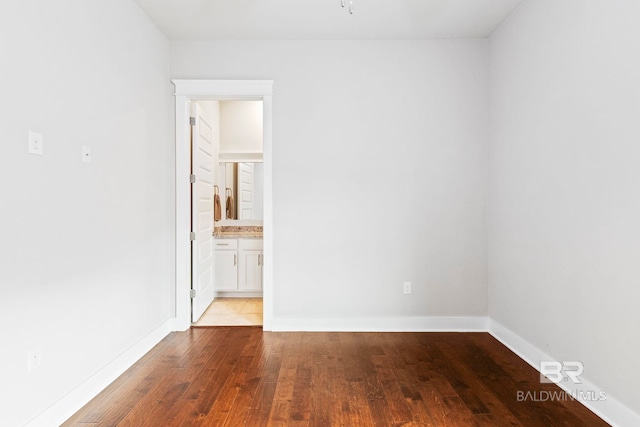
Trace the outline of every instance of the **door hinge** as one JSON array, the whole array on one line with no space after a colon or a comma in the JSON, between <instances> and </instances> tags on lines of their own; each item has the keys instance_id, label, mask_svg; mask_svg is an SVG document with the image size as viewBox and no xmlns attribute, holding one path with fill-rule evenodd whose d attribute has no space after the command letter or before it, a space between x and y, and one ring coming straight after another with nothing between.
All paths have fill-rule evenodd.
<instances>
[{"instance_id":1,"label":"door hinge","mask_svg":"<svg viewBox=\"0 0 640 427\"><path fill-rule=\"evenodd\" d=\"M196 183L196 176L194 174L190 174L190 183Z\"/></svg>"},{"instance_id":2,"label":"door hinge","mask_svg":"<svg viewBox=\"0 0 640 427\"><path fill-rule=\"evenodd\" d=\"M190 117L190 124L191 126L195 126L196 122L196 118L194 117Z\"/></svg>"},{"instance_id":3,"label":"door hinge","mask_svg":"<svg viewBox=\"0 0 640 427\"><path fill-rule=\"evenodd\" d=\"M196 233L194 232L190 232L190 239L191 241L195 241L196 239Z\"/></svg>"},{"instance_id":4,"label":"door hinge","mask_svg":"<svg viewBox=\"0 0 640 427\"><path fill-rule=\"evenodd\" d=\"M191 299L196 298L196 291L195 289L191 289L190 292L190 297Z\"/></svg>"}]
</instances>

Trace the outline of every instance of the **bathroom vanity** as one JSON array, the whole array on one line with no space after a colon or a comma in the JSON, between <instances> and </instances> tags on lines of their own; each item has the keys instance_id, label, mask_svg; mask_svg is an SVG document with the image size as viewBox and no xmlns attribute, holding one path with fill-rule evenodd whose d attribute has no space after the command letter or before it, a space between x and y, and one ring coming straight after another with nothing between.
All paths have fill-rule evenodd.
<instances>
[{"instance_id":1,"label":"bathroom vanity","mask_svg":"<svg viewBox=\"0 0 640 427\"><path fill-rule=\"evenodd\" d=\"M247 236L227 234L214 237L214 288L216 297L262 297L263 242L260 232L260 236L247 237Z\"/></svg>"}]
</instances>

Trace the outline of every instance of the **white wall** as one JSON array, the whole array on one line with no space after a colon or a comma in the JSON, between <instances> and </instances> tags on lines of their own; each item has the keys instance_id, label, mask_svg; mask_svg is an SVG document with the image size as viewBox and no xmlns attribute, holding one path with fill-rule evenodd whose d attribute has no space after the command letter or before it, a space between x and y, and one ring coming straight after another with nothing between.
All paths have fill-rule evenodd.
<instances>
[{"instance_id":1,"label":"white wall","mask_svg":"<svg viewBox=\"0 0 640 427\"><path fill-rule=\"evenodd\" d=\"M131 0L63 1L30 0L0 4L0 38L2 95L0 99L0 236L0 324L2 328L2 350L0 354L0 425L20 426L47 408L172 316L174 277L174 214L173 149L169 134L171 88L168 77L168 42ZM27 133L30 129L44 134L44 156L27 154ZM40 369L27 375L27 351L37 346L42 347L43 361ZM81 163L81 145L92 147L93 163Z\"/></svg>"},{"instance_id":2,"label":"white wall","mask_svg":"<svg viewBox=\"0 0 640 427\"><path fill-rule=\"evenodd\" d=\"M575 360L584 362L584 377L640 414L640 396L638 392L640 341L640 248L640 126L640 55L639 2L630 0L602 1L592 0L526 0L490 39L490 103L491 141L490 148L489 315L557 360Z\"/></svg>"},{"instance_id":3,"label":"white wall","mask_svg":"<svg viewBox=\"0 0 640 427\"><path fill-rule=\"evenodd\" d=\"M220 114L221 130L220 134L221 142L220 141L221 152L226 153L263 153L263 114L262 101L238 100L228 100L220 102Z\"/></svg>"},{"instance_id":4,"label":"white wall","mask_svg":"<svg viewBox=\"0 0 640 427\"><path fill-rule=\"evenodd\" d=\"M407 316L486 316L486 264L487 72L487 42L481 41L451 41L207 42L172 42L172 78L253 79L274 79L273 151L274 185L274 308L276 317ZM413 295L402 296L402 281L413 281Z\"/></svg>"}]
</instances>

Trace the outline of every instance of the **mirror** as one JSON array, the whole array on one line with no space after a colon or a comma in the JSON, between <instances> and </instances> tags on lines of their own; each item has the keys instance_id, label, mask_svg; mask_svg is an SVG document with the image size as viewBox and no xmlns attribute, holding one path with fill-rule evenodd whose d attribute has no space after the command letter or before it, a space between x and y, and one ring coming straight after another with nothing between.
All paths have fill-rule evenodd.
<instances>
[{"instance_id":1,"label":"mirror","mask_svg":"<svg viewBox=\"0 0 640 427\"><path fill-rule=\"evenodd\" d=\"M263 164L251 162L221 162L219 169L220 196L222 208L222 220L262 220L263 214Z\"/></svg>"}]
</instances>

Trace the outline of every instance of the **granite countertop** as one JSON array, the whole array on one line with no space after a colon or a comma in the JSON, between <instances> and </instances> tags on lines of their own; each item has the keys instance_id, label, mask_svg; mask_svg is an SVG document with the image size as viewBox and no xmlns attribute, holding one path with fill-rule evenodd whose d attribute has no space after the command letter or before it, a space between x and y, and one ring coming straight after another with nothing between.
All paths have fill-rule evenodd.
<instances>
[{"instance_id":1,"label":"granite countertop","mask_svg":"<svg viewBox=\"0 0 640 427\"><path fill-rule=\"evenodd\" d=\"M213 236L220 238L263 238L263 226L214 226Z\"/></svg>"}]
</instances>

